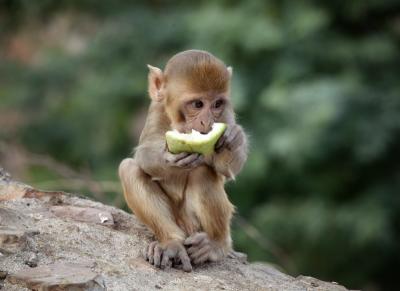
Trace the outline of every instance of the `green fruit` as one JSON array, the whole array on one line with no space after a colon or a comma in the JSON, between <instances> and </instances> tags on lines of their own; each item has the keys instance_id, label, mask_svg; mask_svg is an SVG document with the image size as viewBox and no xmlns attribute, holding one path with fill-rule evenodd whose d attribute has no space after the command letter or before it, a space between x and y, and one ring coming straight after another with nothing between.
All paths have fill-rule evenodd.
<instances>
[{"instance_id":1,"label":"green fruit","mask_svg":"<svg viewBox=\"0 0 400 291\"><path fill-rule=\"evenodd\" d=\"M196 153L200 153L206 155L213 153L215 145L228 126L224 123L214 123L210 132L206 134L202 134L199 132L194 130L189 134L181 133L175 130L166 132L166 139L169 151L172 153L177 154L183 152Z\"/></svg>"}]
</instances>

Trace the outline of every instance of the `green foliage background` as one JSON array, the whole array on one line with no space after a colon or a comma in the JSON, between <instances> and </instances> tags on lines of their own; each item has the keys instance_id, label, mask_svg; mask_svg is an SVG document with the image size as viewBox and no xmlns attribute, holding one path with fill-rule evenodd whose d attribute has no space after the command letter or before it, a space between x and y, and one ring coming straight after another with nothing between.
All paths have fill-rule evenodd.
<instances>
[{"instance_id":1,"label":"green foliage background","mask_svg":"<svg viewBox=\"0 0 400 291\"><path fill-rule=\"evenodd\" d=\"M249 254L250 259L272 262L293 275L304 274L342 283L348 287L369 290L394 290L400 262L400 158L400 2L392 0L310 1L96 1L2 0L0 4L0 123L0 139L3 148L0 163L5 163L8 151L17 148L30 153L45 155L71 169L89 171L95 180L117 181L116 170L120 161L130 154L138 135L132 133L149 101L146 95L147 63L162 67L170 56L181 50L192 48L208 50L234 67L233 98L240 123L246 128L251 140L251 150L247 165L237 181L228 185L229 194L239 213L233 228L235 247ZM19 174L34 185L45 185L45 181L59 178L59 173L45 167L29 164ZM109 203L121 196L121 192L106 190L97 198ZM51 187L69 190L68 185L56 184Z\"/></svg>"}]
</instances>

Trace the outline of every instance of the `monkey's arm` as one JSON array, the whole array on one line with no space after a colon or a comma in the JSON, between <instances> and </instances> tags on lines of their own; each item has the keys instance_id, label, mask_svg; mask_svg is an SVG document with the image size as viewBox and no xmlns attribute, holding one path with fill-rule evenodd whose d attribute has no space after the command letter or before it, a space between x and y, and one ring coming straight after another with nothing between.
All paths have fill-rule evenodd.
<instances>
[{"instance_id":1,"label":"monkey's arm","mask_svg":"<svg viewBox=\"0 0 400 291\"><path fill-rule=\"evenodd\" d=\"M134 156L136 164L147 174L154 178L163 178L168 167L164 160L164 153L166 148L165 133L169 129L168 124L168 120L165 115L163 105L158 102L152 102L150 106L146 122L140 137L139 144L135 150L135 156Z\"/></svg>"},{"instance_id":2,"label":"monkey's arm","mask_svg":"<svg viewBox=\"0 0 400 291\"><path fill-rule=\"evenodd\" d=\"M221 137L216 146L216 151L212 158L212 164L217 172L223 174L226 178L230 179L234 179L237 174L239 173L247 159L248 144L246 136L242 128L239 125L235 124L228 127L224 135Z\"/></svg>"},{"instance_id":3,"label":"monkey's arm","mask_svg":"<svg viewBox=\"0 0 400 291\"><path fill-rule=\"evenodd\" d=\"M199 154L191 154L187 153L173 154L168 151L166 145L164 136L155 136L153 139L143 142L136 148L135 159L139 167L146 173L156 180L165 178L166 174L170 173L171 170L177 170L178 168L187 169L195 167L199 165L203 162L204 157ZM175 169L171 169L172 166Z\"/></svg>"},{"instance_id":4,"label":"monkey's arm","mask_svg":"<svg viewBox=\"0 0 400 291\"><path fill-rule=\"evenodd\" d=\"M119 167L119 174L127 204L133 210L137 217L153 231L161 243L168 240L182 240L186 237L184 233L177 225L172 214L167 197L157 183L151 180L151 178L139 167L134 159L128 158L122 161Z\"/></svg>"},{"instance_id":5,"label":"monkey's arm","mask_svg":"<svg viewBox=\"0 0 400 291\"><path fill-rule=\"evenodd\" d=\"M135 155L134 157L137 164L143 171L152 177L156 177L161 178L165 172L167 167L166 163L164 161L165 141L159 137L155 136L151 139L148 139L141 143L139 145L135 150Z\"/></svg>"},{"instance_id":6,"label":"monkey's arm","mask_svg":"<svg viewBox=\"0 0 400 291\"><path fill-rule=\"evenodd\" d=\"M186 236L184 232L176 223L167 197L157 182L154 181L139 167L134 159L128 158L121 162L119 169L119 174L122 184L125 198L129 207L131 208L137 217L153 231L158 241L150 244L145 251L145 256L148 261L158 267L162 268L166 267L171 259L177 258L182 262L184 271L191 271L191 267L190 260L184 247L182 244Z\"/></svg>"}]
</instances>

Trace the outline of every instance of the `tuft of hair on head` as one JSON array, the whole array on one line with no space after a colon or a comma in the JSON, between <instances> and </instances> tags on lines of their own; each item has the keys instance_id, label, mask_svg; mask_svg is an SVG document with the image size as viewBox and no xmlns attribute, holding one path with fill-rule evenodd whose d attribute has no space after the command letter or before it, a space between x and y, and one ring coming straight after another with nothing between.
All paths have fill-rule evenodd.
<instances>
[{"instance_id":1,"label":"tuft of hair on head","mask_svg":"<svg viewBox=\"0 0 400 291\"><path fill-rule=\"evenodd\" d=\"M210 53L202 50L188 50L179 53L173 56L166 65L164 73L166 82L170 80L183 81L194 90L201 92L213 90L213 91L222 92L227 90L229 86L229 82L231 75L231 68L226 66L222 61Z\"/></svg>"}]
</instances>

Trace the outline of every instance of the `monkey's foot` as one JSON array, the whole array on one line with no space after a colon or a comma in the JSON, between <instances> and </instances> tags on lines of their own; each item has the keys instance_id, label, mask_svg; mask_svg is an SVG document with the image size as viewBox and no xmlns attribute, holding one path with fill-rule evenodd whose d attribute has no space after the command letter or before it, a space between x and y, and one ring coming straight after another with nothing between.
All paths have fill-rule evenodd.
<instances>
[{"instance_id":1,"label":"monkey's foot","mask_svg":"<svg viewBox=\"0 0 400 291\"><path fill-rule=\"evenodd\" d=\"M185 272L191 272L192 268L189 257L182 243L172 240L164 243L160 243L156 241L151 242L146 248L144 252L145 259L151 264L159 268L163 269L166 267L176 267L181 262L182 268Z\"/></svg>"},{"instance_id":2,"label":"monkey's foot","mask_svg":"<svg viewBox=\"0 0 400 291\"><path fill-rule=\"evenodd\" d=\"M208 236L204 231L200 233L196 233L192 235L185 240L184 244L187 248L187 252L193 264L200 264L205 262L208 260L214 261L213 257L214 250L215 248L210 240Z\"/></svg>"},{"instance_id":3,"label":"monkey's foot","mask_svg":"<svg viewBox=\"0 0 400 291\"><path fill-rule=\"evenodd\" d=\"M247 263L247 255L245 253L239 252L232 250L230 252L229 250L227 257L231 259L236 259L243 263Z\"/></svg>"}]
</instances>

